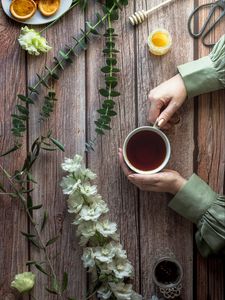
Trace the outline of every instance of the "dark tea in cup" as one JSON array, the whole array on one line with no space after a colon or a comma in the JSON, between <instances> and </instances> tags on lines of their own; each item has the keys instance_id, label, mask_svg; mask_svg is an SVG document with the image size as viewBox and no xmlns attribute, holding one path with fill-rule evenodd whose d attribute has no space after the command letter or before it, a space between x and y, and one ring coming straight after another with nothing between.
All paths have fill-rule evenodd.
<instances>
[{"instance_id":1,"label":"dark tea in cup","mask_svg":"<svg viewBox=\"0 0 225 300\"><path fill-rule=\"evenodd\" d=\"M123 152L125 161L130 168L134 171L138 173L147 174L145 173L152 174L158 172L165 167L170 157L170 145L168 139L165 134L155 127L145 126L136 129L129 134L125 141L124 146Z\"/></svg>"}]
</instances>

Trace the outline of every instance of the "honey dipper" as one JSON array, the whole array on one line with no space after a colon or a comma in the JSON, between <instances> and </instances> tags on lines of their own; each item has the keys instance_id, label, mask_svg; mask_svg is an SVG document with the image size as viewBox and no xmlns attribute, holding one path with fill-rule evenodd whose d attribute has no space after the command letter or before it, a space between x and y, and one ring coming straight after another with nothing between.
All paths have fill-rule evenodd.
<instances>
[{"instance_id":1,"label":"honey dipper","mask_svg":"<svg viewBox=\"0 0 225 300\"><path fill-rule=\"evenodd\" d=\"M152 8L147 11L143 10L135 12L132 16L129 17L129 19L132 25L138 25L144 22L147 18L149 14L175 0L167 0L162 3Z\"/></svg>"}]
</instances>

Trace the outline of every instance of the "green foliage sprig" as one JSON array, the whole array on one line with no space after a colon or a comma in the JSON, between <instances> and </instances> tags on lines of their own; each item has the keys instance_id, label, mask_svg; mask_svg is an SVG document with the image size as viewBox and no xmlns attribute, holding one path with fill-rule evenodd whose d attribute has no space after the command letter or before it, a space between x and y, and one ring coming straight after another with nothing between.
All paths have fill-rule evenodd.
<instances>
[{"instance_id":1,"label":"green foliage sprig","mask_svg":"<svg viewBox=\"0 0 225 300\"><path fill-rule=\"evenodd\" d=\"M118 81L117 74L120 70L116 67L117 63L116 55L119 51L115 47L115 43L114 41L116 36L115 31L111 26L111 18L109 15L108 20L108 24L109 26L106 31L104 35L106 39L106 47L103 51L106 57L106 64L101 70L105 75L105 88L100 88L99 92L101 96L105 97L104 101L101 107L98 111L100 115L97 121L95 121L97 134L104 134L104 130L110 130L111 128L110 126L111 118L118 114L114 110L115 103L114 98L120 96L120 93L115 89L117 85Z\"/></svg>"},{"instance_id":2,"label":"green foliage sprig","mask_svg":"<svg viewBox=\"0 0 225 300\"><path fill-rule=\"evenodd\" d=\"M1 166L0 168L5 176L8 180L13 191L7 192L1 182L0 185L1 194L11 196L9 197L19 199L23 205L33 230L30 232L20 232L34 247L44 252L45 257L45 261L30 260L25 264L28 266L34 266L37 270L50 278L51 285L45 287L46 291L52 294L61 296L66 289L68 284L68 275L65 271L63 274L61 284L59 280L58 280L51 261L47 248L58 240L59 235L53 237L46 241L42 239L41 233L47 223L48 217L47 211L44 211L40 224L34 219L33 212L42 208L42 204L40 203L34 205L32 197L30 193L33 191L30 184L37 184L31 172L31 168L38 158L40 154L41 150L48 151L53 151L59 149L64 152L64 146L57 140L52 137L50 131L47 136L40 136L34 141L21 169L22 170L16 170L12 176Z\"/></svg>"}]
</instances>

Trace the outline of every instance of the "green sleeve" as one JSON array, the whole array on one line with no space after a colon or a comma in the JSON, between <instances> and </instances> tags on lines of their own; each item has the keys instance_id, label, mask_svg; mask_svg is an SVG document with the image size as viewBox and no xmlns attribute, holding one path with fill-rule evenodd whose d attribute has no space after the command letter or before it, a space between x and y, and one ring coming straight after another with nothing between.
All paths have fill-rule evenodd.
<instances>
[{"instance_id":1,"label":"green sleeve","mask_svg":"<svg viewBox=\"0 0 225 300\"><path fill-rule=\"evenodd\" d=\"M225 89L225 34L218 42L214 47L211 53L207 56L191 62L178 66L178 70L184 82L187 92L188 97L191 98L198 95L205 93L211 92L216 90Z\"/></svg>"},{"instance_id":2,"label":"green sleeve","mask_svg":"<svg viewBox=\"0 0 225 300\"><path fill-rule=\"evenodd\" d=\"M182 189L176 194L169 204L169 207L176 211L179 214L196 224L198 229L195 236L198 248L203 257L212 254L216 254L220 252L225 252L225 197L217 195L204 181L200 179L197 175L193 174L192 176Z\"/></svg>"}]
</instances>

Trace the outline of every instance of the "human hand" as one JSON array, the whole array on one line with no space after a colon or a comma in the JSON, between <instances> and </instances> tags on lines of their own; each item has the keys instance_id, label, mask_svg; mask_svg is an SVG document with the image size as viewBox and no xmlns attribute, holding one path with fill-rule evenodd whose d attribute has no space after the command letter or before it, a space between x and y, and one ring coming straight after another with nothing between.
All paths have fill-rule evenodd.
<instances>
[{"instance_id":1,"label":"human hand","mask_svg":"<svg viewBox=\"0 0 225 300\"><path fill-rule=\"evenodd\" d=\"M140 190L147 191L162 192L166 192L170 193L174 195L182 188L187 181L177 172L172 170L164 170L161 172L156 174L150 175L145 175L133 173L127 166L124 160L123 156L122 149L119 149L119 159L121 167L124 173L127 177L130 182L137 186Z\"/></svg>"},{"instance_id":2,"label":"human hand","mask_svg":"<svg viewBox=\"0 0 225 300\"><path fill-rule=\"evenodd\" d=\"M181 107L185 100L187 96L186 89L182 78L179 74L166 81L150 91L148 99L150 100L149 120L153 125L158 117L158 126L162 128L166 128L170 127L170 123L175 123L172 118L177 110Z\"/></svg>"}]
</instances>

